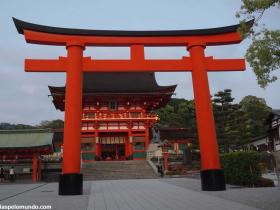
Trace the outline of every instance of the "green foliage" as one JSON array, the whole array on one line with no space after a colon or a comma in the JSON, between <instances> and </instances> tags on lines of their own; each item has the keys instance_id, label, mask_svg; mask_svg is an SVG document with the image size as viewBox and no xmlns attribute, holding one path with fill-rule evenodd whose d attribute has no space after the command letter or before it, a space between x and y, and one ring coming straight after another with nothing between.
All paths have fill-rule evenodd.
<instances>
[{"instance_id":1,"label":"green foliage","mask_svg":"<svg viewBox=\"0 0 280 210\"><path fill-rule=\"evenodd\" d=\"M251 139L251 138L265 134L268 128L267 119L270 113L271 108L267 106L265 100L261 98L254 96L247 96L242 99L239 104L234 104L233 101L234 100L231 96L231 90L225 89L224 91L220 91L214 95L213 102L213 107L215 118L216 127L218 140L220 145L223 152L228 152L231 147L241 144Z\"/></svg>"},{"instance_id":2,"label":"green foliage","mask_svg":"<svg viewBox=\"0 0 280 210\"><path fill-rule=\"evenodd\" d=\"M243 3L240 9L240 11L238 11L236 15L238 18L242 17L246 19L254 19L257 21L260 19L265 11L266 10L272 7L274 7L280 5L280 0L242 0L242 4Z\"/></svg>"},{"instance_id":3,"label":"green foliage","mask_svg":"<svg viewBox=\"0 0 280 210\"><path fill-rule=\"evenodd\" d=\"M241 26L240 31L243 37L252 37L252 42L247 51L246 56L247 61L249 62L257 78L258 84L264 89L268 84L274 82L278 78L270 73L280 68L280 30L269 30L264 27L260 30L258 22L261 18L266 10L271 9L269 8L280 6L280 0L242 0L242 5L239 12L237 12L236 16L241 19ZM254 19L253 27L246 25L245 22L252 19Z\"/></svg>"},{"instance_id":4,"label":"green foliage","mask_svg":"<svg viewBox=\"0 0 280 210\"><path fill-rule=\"evenodd\" d=\"M231 95L231 89L226 89L215 94L213 98L213 109L215 120L217 135L221 151L228 152L230 148L234 148L235 146L243 143L255 137L265 134L268 126L266 121L271 110L271 108L267 106L264 99L253 96L247 96L243 98L239 104L233 103L234 98ZM177 99L171 99L171 101L164 107L156 111L160 119L159 124L164 127L189 127L194 134L196 141L196 127L195 108L193 100Z\"/></svg>"},{"instance_id":5,"label":"green foliage","mask_svg":"<svg viewBox=\"0 0 280 210\"><path fill-rule=\"evenodd\" d=\"M251 138L257 136L264 135L268 128L268 124L266 122L271 111L271 108L267 106L267 105L264 99L249 95L249 96L244 97L240 102L240 107L244 114L244 118L243 125L246 126L247 134L246 138Z\"/></svg>"},{"instance_id":6,"label":"green foliage","mask_svg":"<svg viewBox=\"0 0 280 210\"><path fill-rule=\"evenodd\" d=\"M168 175L172 176L173 175L180 175L180 172L176 171L168 171L164 174L167 175L168 177Z\"/></svg>"},{"instance_id":7,"label":"green foliage","mask_svg":"<svg viewBox=\"0 0 280 210\"><path fill-rule=\"evenodd\" d=\"M185 128L189 128L191 133L193 134L194 140L193 144L197 144L197 136L196 121L195 112L194 101L192 100L178 99L172 98L166 106L156 111L159 116L160 122L159 120L159 125L163 127Z\"/></svg>"},{"instance_id":8,"label":"green foliage","mask_svg":"<svg viewBox=\"0 0 280 210\"><path fill-rule=\"evenodd\" d=\"M218 91L214 96L213 102L216 104L220 104L223 109L225 107L223 106L227 106L229 105L233 102L234 98L232 98L231 94L232 90L230 89L226 89L222 91Z\"/></svg>"},{"instance_id":9,"label":"green foliage","mask_svg":"<svg viewBox=\"0 0 280 210\"><path fill-rule=\"evenodd\" d=\"M22 124L16 124L4 123L0 123L0 130L6 130L23 129L28 129L45 128L50 128L54 129L59 128L63 128L64 126L64 121L59 119L55 120L49 121L43 121L38 125L34 126Z\"/></svg>"},{"instance_id":10,"label":"green foliage","mask_svg":"<svg viewBox=\"0 0 280 210\"><path fill-rule=\"evenodd\" d=\"M254 186L257 187L274 187L274 183L273 180L261 177L258 181Z\"/></svg>"},{"instance_id":11,"label":"green foliage","mask_svg":"<svg viewBox=\"0 0 280 210\"><path fill-rule=\"evenodd\" d=\"M64 126L64 121L59 119L55 120L49 121L43 121L37 126L40 128L50 128L54 129L59 128L63 128Z\"/></svg>"},{"instance_id":12,"label":"green foliage","mask_svg":"<svg viewBox=\"0 0 280 210\"><path fill-rule=\"evenodd\" d=\"M259 166L259 161L260 163L261 156L259 153L255 152L231 152L233 153L228 153L221 155L221 159L222 167L224 168L226 183L230 184L247 186L251 186L251 187L258 183L261 178L261 170Z\"/></svg>"},{"instance_id":13,"label":"green foliage","mask_svg":"<svg viewBox=\"0 0 280 210\"><path fill-rule=\"evenodd\" d=\"M22 124L16 124L4 123L0 123L0 130L7 130L22 129L30 129L35 128L34 126Z\"/></svg>"},{"instance_id":14,"label":"green foliage","mask_svg":"<svg viewBox=\"0 0 280 210\"><path fill-rule=\"evenodd\" d=\"M254 38L252 43L249 47L246 54L246 59L250 64L257 78L258 84L263 88L267 86L268 84L273 82L277 80L276 76L271 75L272 72L280 68L280 30L276 30L272 31L265 30L262 34Z\"/></svg>"},{"instance_id":15,"label":"green foliage","mask_svg":"<svg viewBox=\"0 0 280 210\"><path fill-rule=\"evenodd\" d=\"M213 102L213 107L216 125L217 135L219 143L224 147L224 151L228 151L229 149L230 144L235 144L239 137L238 127L236 127L237 123L236 124L237 112L239 106L232 103L234 99L234 98L231 97L231 92L233 92L229 89L225 89L224 91L220 91L214 95Z\"/></svg>"},{"instance_id":16,"label":"green foliage","mask_svg":"<svg viewBox=\"0 0 280 210\"><path fill-rule=\"evenodd\" d=\"M172 98L170 102L164 107L156 111L160 118L160 125L167 127L186 127L191 128L194 130L196 127L195 114L194 101L192 100L178 99Z\"/></svg>"}]
</instances>

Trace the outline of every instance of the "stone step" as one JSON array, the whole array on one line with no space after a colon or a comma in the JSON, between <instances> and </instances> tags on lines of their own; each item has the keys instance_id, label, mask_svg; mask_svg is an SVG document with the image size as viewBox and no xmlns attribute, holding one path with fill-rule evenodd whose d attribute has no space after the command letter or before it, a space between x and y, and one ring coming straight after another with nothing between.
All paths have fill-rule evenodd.
<instances>
[{"instance_id":1,"label":"stone step","mask_svg":"<svg viewBox=\"0 0 280 210\"><path fill-rule=\"evenodd\" d=\"M129 160L131 161L98 161L91 163L84 163L82 167L82 172L85 180L108 180L131 179L142 179L157 178L156 174L154 174L154 172L151 167L147 162L146 160L140 161L133 161Z\"/></svg>"}]
</instances>

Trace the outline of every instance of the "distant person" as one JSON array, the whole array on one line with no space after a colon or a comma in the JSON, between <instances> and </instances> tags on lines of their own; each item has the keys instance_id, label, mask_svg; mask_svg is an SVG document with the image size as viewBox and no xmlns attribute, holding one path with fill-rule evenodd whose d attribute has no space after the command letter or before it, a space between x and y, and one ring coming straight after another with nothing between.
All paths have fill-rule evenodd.
<instances>
[{"instance_id":1,"label":"distant person","mask_svg":"<svg viewBox=\"0 0 280 210\"><path fill-rule=\"evenodd\" d=\"M158 174L162 177L164 176L163 169L162 165L160 164L157 165Z\"/></svg>"},{"instance_id":2,"label":"distant person","mask_svg":"<svg viewBox=\"0 0 280 210\"><path fill-rule=\"evenodd\" d=\"M13 182L15 179L15 174L14 167L12 166L9 171L9 177L11 182Z\"/></svg>"},{"instance_id":3,"label":"distant person","mask_svg":"<svg viewBox=\"0 0 280 210\"><path fill-rule=\"evenodd\" d=\"M0 182L4 182L4 169L1 165L0 170Z\"/></svg>"}]
</instances>

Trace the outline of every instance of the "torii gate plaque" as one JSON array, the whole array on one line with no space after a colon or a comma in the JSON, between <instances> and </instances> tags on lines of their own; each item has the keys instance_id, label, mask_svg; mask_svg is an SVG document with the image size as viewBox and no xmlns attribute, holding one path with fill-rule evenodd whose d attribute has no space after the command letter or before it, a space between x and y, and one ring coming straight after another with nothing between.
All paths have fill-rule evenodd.
<instances>
[{"instance_id":1,"label":"torii gate plaque","mask_svg":"<svg viewBox=\"0 0 280 210\"><path fill-rule=\"evenodd\" d=\"M63 144L64 150L62 172L59 179L59 195L77 195L83 193L83 177L80 171L81 139L82 92L82 82L83 72L184 72L190 71L192 75L196 114L197 123L201 156L201 176L202 190L209 190L214 191L221 190L225 190L225 183L223 170L221 169L218 152L218 148L208 81L207 72L218 71L240 71L245 70L245 63L244 59L215 59L212 57L205 57L204 50L206 46L222 45L240 43L241 39L240 35L238 31L239 25L208 29L165 31L116 31L76 29L52 27L34 24L23 21L13 18L15 25L19 33L24 35L27 42L37 44L66 46L67 52L67 56L54 60L45 60L25 59L25 71L30 72L66 72L65 124L64 129L64 139ZM87 57L83 57L83 51L86 46L113 46L130 47L131 51L131 59L127 60L98 60ZM145 59L144 50L144 46L185 46L190 53L190 57L184 57L178 60L151 60Z\"/></svg>"}]
</instances>

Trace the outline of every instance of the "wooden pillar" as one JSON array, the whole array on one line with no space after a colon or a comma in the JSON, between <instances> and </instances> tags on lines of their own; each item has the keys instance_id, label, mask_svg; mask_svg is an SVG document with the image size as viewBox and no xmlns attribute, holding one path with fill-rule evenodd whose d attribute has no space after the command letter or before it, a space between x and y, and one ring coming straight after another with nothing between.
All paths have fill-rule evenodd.
<instances>
[{"instance_id":1,"label":"wooden pillar","mask_svg":"<svg viewBox=\"0 0 280 210\"><path fill-rule=\"evenodd\" d=\"M82 63L84 46L79 43L71 43L67 45L67 62L66 85L65 108L64 138L63 147L64 147L62 169L62 174L59 181L59 195L78 195L82 194L83 190L83 177L80 173L81 161L81 128L82 106L82 80L83 76L82 69Z\"/></svg>"},{"instance_id":2,"label":"wooden pillar","mask_svg":"<svg viewBox=\"0 0 280 210\"><path fill-rule=\"evenodd\" d=\"M147 150L150 143L150 139L148 138L150 138L149 131L149 126L148 122L145 126L145 150Z\"/></svg>"},{"instance_id":3,"label":"wooden pillar","mask_svg":"<svg viewBox=\"0 0 280 210\"><path fill-rule=\"evenodd\" d=\"M163 152L164 162L164 172L166 173L168 170L168 159L169 153L167 152Z\"/></svg>"},{"instance_id":4,"label":"wooden pillar","mask_svg":"<svg viewBox=\"0 0 280 210\"><path fill-rule=\"evenodd\" d=\"M129 129L128 132L128 157L129 159L133 159L133 138L132 129L132 125L129 125L128 128Z\"/></svg>"},{"instance_id":5,"label":"wooden pillar","mask_svg":"<svg viewBox=\"0 0 280 210\"><path fill-rule=\"evenodd\" d=\"M33 154L32 161L32 182L37 182L37 178L38 164L38 156L37 154Z\"/></svg>"},{"instance_id":6,"label":"wooden pillar","mask_svg":"<svg viewBox=\"0 0 280 210\"><path fill-rule=\"evenodd\" d=\"M129 151L130 153L129 148L129 134L128 136L125 140L125 158L128 159L129 155Z\"/></svg>"},{"instance_id":7,"label":"wooden pillar","mask_svg":"<svg viewBox=\"0 0 280 210\"><path fill-rule=\"evenodd\" d=\"M130 159L133 159L133 136L131 133L131 136L129 138L129 151Z\"/></svg>"},{"instance_id":8,"label":"wooden pillar","mask_svg":"<svg viewBox=\"0 0 280 210\"><path fill-rule=\"evenodd\" d=\"M37 172L38 172L37 177L37 181L41 181L42 171L41 172L42 168L42 163L41 159L38 159L38 165L37 169L38 167Z\"/></svg>"},{"instance_id":9,"label":"wooden pillar","mask_svg":"<svg viewBox=\"0 0 280 210\"><path fill-rule=\"evenodd\" d=\"M101 158L101 147L99 137L99 133L97 129L96 128L94 136L95 138L94 152L95 156L95 160L100 160Z\"/></svg>"},{"instance_id":10,"label":"wooden pillar","mask_svg":"<svg viewBox=\"0 0 280 210\"><path fill-rule=\"evenodd\" d=\"M192 62L192 75L195 103L197 126L199 138L200 151L201 159L201 165L202 169L201 172L202 190L225 190L225 184L223 171L221 168L219 158L217 140L211 100L208 81L207 71L204 52L205 45L200 43L191 45L188 49L190 53L190 57Z\"/></svg>"}]
</instances>

